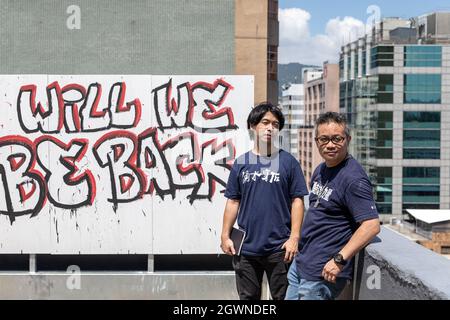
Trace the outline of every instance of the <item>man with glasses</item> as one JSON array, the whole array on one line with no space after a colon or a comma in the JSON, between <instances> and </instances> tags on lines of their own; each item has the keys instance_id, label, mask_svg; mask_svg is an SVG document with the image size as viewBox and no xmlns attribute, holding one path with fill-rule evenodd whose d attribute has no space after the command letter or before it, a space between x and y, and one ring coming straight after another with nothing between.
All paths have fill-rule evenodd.
<instances>
[{"instance_id":1,"label":"man with glasses","mask_svg":"<svg viewBox=\"0 0 450 320\"><path fill-rule=\"evenodd\" d=\"M298 161L286 151L277 148L278 133L284 126L284 117L280 109L269 103L262 103L253 108L247 119L247 125L254 143L253 149L237 158L231 170L225 193L227 201L224 213L221 240L221 248L227 255L233 255L233 265L236 275L237 290L241 300L259 300L261 296L261 288L264 271L266 272L272 298L276 300L283 300L288 286L287 275L290 263L297 252L304 209L303 196L308 194L306 184ZM233 242L230 237L231 231L236 219L240 228L246 231L246 237L242 246L241 254L237 255Z\"/></svg>"},{"instance_id":2,"label":"man with glasses","mask_svg":"<svg viewBox=\"0 0 450 320\"><path fill-rule=\"evenodd\" d=\"M345 117L337 113L328 112L319 116L316 122L316 136L315 140L320 154L324 161L315 170L311 178L310 192L309 197L310 205L304 221L298 253L290 268L288 276L289 284L286 296L286 300L324 300L335 299L342 291L348 281L352 279L353 271L353 257L377 235L380 231L378 214L373 197L371 184L361 165L348 153L348 147L351 140Z\"/></svg>"}]
</instances>

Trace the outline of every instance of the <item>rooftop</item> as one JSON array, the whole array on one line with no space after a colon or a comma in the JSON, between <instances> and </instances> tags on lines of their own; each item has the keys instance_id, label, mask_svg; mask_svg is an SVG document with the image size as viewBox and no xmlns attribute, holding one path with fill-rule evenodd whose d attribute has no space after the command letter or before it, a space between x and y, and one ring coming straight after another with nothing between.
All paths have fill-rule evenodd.
<instances>
[{"instance_id":1,"label":"rooftop","mask_svg":"<svg viewBox=\"0 0 450 320\"><path fill-rule=\"evenodd\" d=\"M407 209L407 212L413 216L416 219L424 222L430 224L441 222L449 221L450 219L450 210L432 209Z\"/></svg>"}]
</instances>

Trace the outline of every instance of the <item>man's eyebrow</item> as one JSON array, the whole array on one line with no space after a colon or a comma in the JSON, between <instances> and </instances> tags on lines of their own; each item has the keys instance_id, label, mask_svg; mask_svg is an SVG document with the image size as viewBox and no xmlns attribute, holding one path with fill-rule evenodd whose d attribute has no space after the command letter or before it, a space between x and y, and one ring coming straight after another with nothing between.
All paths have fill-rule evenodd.
<instances>
[{"instance_id":1,"label":"man's eyebrow","mask_svg":"<svg viewBox=\"0 0 450 320\"><path fill-rule=\"evenodd\" d=\"M260 120L263 121L267 121L279 123L279 121L277 120L271 121L271 120L267 118L264 118Z\"/></svg>"}]
</instances>

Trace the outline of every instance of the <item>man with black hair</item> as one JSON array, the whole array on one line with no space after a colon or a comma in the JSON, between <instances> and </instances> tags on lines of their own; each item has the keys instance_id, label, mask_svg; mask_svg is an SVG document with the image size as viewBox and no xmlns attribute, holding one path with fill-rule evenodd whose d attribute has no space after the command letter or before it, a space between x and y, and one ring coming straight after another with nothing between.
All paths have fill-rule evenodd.
<instances>
[{"instance_id":1,"label":"man with black hair","mask_svg":"<svg viewBox=\"0 0 450 320\"><path fill-rule=\"evenodd\" d=\"M325 161L317 167L311 178L309 201L310 205L304 221L299 248L299 252L291 266L288 275L289 285L286 296L286 300L328 300L335 299L342 291L353 274L353 257L378 234L380 230L378 214L372 192L372 187L368 177L361 166L348 152L348 146L351 138L345 117L339 113L328 112L319 116L316 122L316 144L321 156Z\"/></svg>"},{"instance_id":2,"label":"man with black hair","mask_svg":"<svg viewBox=\"0 0 450 320\"><path fill-rule=\"evenodd\" d=\"M284 127L284 117L280 109L268 103L262 103L253 108L247 119L247 125L254 143L253 149L237 158L231 170L225 193L227 201L224 213L221 240L221 248L227 255L233 255L233 265L236 275L237 290L241 300L259 300L261 296L261 285L264 272L267 274L271 295L274 300L284 299L287 287L287 273L290 263L297 252L304 209L303 196L308 193L304 178L299 164L295 158L287 152L277 147L278 132ZM246 236L241 251L241 255L237 255L230 236L231 231L236 219L240 228L246 231Z\"/></svg>"}]
</instances>

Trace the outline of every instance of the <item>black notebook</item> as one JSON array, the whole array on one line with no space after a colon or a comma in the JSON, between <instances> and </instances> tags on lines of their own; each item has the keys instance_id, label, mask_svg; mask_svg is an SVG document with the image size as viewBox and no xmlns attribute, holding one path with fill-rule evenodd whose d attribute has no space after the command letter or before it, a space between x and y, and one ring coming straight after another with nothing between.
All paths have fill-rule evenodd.
<instances>
[{"instance_id":1,"label":"black notebook","mask_svg":"<svg viewBox=\"0 0 450 320\"><path fill-rule=\"evenodd\" d=\"M236 255L240 255L243 243L245 239L246 232L243 230L233 227L231 232L230 237L233 242L234 247L236 254Z\"/></svg>"}]
</instances>

